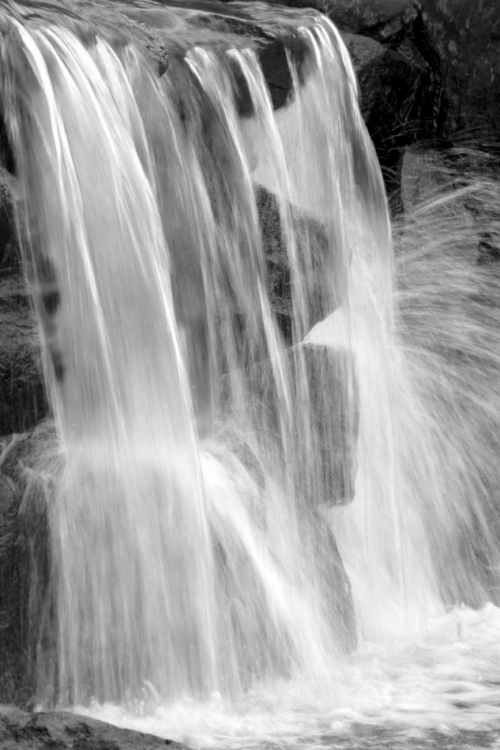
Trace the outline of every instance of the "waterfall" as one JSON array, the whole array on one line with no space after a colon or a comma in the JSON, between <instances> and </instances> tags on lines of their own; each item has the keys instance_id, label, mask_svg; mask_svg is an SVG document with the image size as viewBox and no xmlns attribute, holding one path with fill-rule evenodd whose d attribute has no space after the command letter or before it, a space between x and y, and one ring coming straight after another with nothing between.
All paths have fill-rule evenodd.
<instances>
[{"instance_id":1,"label":"waterfall","mask_svg":"<svg viewBox=\"0 0 500 750\"><path fill-rule=\"evenodd\" d=\"M37 494L48 508L51 556L50 602L33 641L37 642L38 696L42 705L189 706L202 700L212 713L253 696L258 705L294 707L301 690L301 717L323 712L311 731L317 745L339 722L372 721L365 685L386 670L403 683L402 715L406 710L407 645L445 632L483 627L480 613L445 613L456 604L479 607L499 595L498 469L500 316L494 299L498 280L491 270L472 265L468 255L480 231L456 224L464 202L492 207L498 199L498 186L482 181L433 197L391 228L380 169L360 113L356 77L338 30L322 16L295 31L303 56L287 51L293 89L284 107L275 110L254 48L193 46L160 76L132 38L118 43L109 28L48 6L40 16L26 14L19 3L0 2L1 109L15 164L14 184L18 235L39 326L45 380L54 427L37 427L26 468L29 492ZM454 694L454 676L443 678L442 694ZM342 711L343 698L360 709Z\"/></svg>"},{"instance_id":2,"label":"waterfall","mask_svg":"<svg viewBox=\"0 0 500 750\"><path fill-rule=\"evenodd\" d=\"M355 76L339 34L327 20L297 31L306 52L305 86L291 57L295 121L275 115L257 57L250 49L217 53L201 47L190 50L173 75L158 76L132 43L116 49L103 32L93 33L74 19L32 24L14 13L2 15L2 98L7 128L15 155L19 236L40 325L46 379L58 440L44 445L34 471L53 480L45 483L52 538L56 642L41 681L41 699L66 705L95 699L128 702L147 688L163 698L239 692L259 677L323 673L331 659L356 642L348 585L323 506L352 499L357 418L356 374L349 347L328 351L300 343L310 327L349 297L348 270L356 252L369 254L373 268L390 267L389 230L380 172L358 109ZM273 284L281 285L291 321L287 329L272 304ZM279 279L274 281L263 241L274 231ZM240 115L234 93L242 81L250 111Z\"/></svg>"}]
</instances>

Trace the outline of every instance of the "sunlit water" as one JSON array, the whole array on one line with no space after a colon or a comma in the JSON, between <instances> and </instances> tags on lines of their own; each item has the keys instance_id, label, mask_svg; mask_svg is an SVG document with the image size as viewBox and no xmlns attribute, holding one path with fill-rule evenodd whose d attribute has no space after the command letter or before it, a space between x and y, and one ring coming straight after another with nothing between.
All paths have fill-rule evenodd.
<instances>
[{"instance_id":1,"label":"sunlit water","mask_svg":"<svg viewBox=\"0 0 500 750\"><path fill-rule=\"evenodd\" d=\"M500 727L500 612L495 606L499 584L500 315L495 301L498 282L494 270L474 266L474 250L484 234L498 247L498 184L475 179L426 199L394 227L395 260L380 170L359 112L355 74L337 30L325 20L297 30L306 55L300 65L289 52L294 97L275 114L257 58L251 50L192 48L169 76L157 77L133 45L115 48L102 33L74 21L29 23L10 2L2 14L2 85L6 123L16 160L16 203L20 238L40 324L46 380L58 435L54 445L44 432L30 466L30 491L45 496L50 513L57 611L56 644L40 666L40 700L202 747L386 745L440 743L489 744ZM263 249L262 203L280 219L271 267ZM234 92L242 86L252 114L241 115ZM352 601L336 554L333 530L352 589ZM273 283L282 285L279 310L274 308ZM283 253L289 273L275 280ZM460 223L464 210L477 219Z\"/></svg>"}]
</instances>

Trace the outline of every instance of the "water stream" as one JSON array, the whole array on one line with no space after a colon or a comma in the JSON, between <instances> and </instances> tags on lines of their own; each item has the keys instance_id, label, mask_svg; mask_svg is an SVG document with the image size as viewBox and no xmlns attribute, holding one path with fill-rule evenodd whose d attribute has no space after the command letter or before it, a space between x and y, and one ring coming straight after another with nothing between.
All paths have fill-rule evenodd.
<instances>
[{"instance_id":1,"label":"water stream","mask_svg":"<svg viewBox=\"0 0 500 750\"><path fill-rule=\"evenodd\" d=\"M410 745L491 745L500 726L499 553L500 318L496 271L470 260L482 234L499 238L498 184L476 179L442 188L390 228L380 168L359 111L356 76L338 31L325 18L296 31L305 54L300 62L288 54L294 90L287 105L275 113L258 59L251 49L195 47L160 79L134 43L117 46L107 31L69 17L27 18L15 3L0 3L3 111L16 163L16 208L20 241L40 325L45 375L58 437L42 441L31 467L49 506L56 604L55 645L40 669L40 705L55 704L204 747Z\"/></svg>"}]
</instances>

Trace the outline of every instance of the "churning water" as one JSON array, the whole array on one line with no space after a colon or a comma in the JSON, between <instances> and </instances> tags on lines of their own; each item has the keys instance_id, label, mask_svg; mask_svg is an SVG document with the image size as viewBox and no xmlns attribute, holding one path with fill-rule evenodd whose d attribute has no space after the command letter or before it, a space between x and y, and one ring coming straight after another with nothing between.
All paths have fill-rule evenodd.
<instances>
[{"instance_id":1,"label":"churning water","mask_svg":"<svg viewBox=\"0 0 500 750\"><path fill-rule=\"evenodd\" d=\"M389 742L383 726L403 731L407 742L433 740L427 733L500 729L498 580L500 547L498 526L500 323L494 266L476 266L470 259L482 238L498 247L498 188L493 180L441 185L437 197L409 211L395 234L395 260L381 175L358 108L356 79L346 50L335 28L324 19L296 32L303 54L288 53L294 92L288 105L275 114L257 57L252 50L193 48L159 80L134 44L112 44L108 33L68 17L50 21L11 5L1 14L2 96L5 122L15 156L18 228L38 317L57 440L41 440L29 471L49 505L56 615L47 627L56 635L40 662L40 700L75 706L113 721L204 745L329 744Z\"/></svg>"}]
</instances>

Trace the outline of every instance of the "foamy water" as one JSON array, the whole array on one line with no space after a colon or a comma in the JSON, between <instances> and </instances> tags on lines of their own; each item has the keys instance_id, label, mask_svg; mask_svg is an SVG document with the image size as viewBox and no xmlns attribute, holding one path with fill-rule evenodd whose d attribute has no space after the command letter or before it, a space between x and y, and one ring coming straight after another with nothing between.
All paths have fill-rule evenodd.
<instances>
[{"instance_id":1,"label":"foamy water","mask_svg":"<svg viewBox=\"0 0 500 750\"><path fill-rule=\"evenodd\" d=\"M377 742L399 741L403 744L427 743L439 735L442 743L467 743L463 733L483 733L488 746L500 729L500 609L490 604L479 610L458 608L428 622L425 634L410 643L403 637L394 640L390 647L367 641L362 642L356 654L346 660L332 664L329 682L311 684L297 677L288 681L257 685L237 702L227 703L219 695L204 703L186 699L169 705L154 705L154 686L144 686L144 702L138 705L135 713L110 704L74 709L79 712L120 726L181 741L193 747L251 748L257 746L318 747ZM479 742L477 737L471 739L473 747Z\"/></svg>"}]
</instances>

